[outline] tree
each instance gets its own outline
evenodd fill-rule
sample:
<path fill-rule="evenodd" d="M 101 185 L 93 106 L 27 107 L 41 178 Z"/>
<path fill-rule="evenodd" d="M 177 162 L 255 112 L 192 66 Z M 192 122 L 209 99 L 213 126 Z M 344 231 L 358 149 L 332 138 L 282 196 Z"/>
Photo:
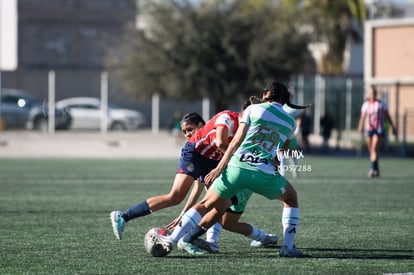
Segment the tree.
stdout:
<path fill-rule="evenodd" d="M 319 73 L 334 74 L 339 74 L 343 73 L 344 54 L 350 39 L 362 43 L 363 38 L 358 29 L 361 28 L 366 15 L 366 10 L 363 0 L 283 0 L 283 7 L 290 9 L 295 9 L 302 12 L 297 18 L 303 26 L 308 26 L 314 42 L 318 43 L 322 43 L 327 46 L 327 50 L 322 55 L 318 68 Z"/>
<path fill-rule="evenodd" d="M 111 56 L 110 66 L 118 68 L 125 90 L 142 95 L 149 95 L 156 93 L 167 97 L 193 99 L 208 97 L 212 99 L 217 110 L 226 109 L 231 103 L 238 102 L 252 94 L 259 94 L 265 81 L 271 79 L 287 80 L 290 73 L 301 71 L 305 72 L 312 69 L 311 55 L 307 49 L 308 37 L 296 30 L 291 17 L 277 6 L 267 1 L 201 1 L 199 6 L 187 1 L 177 1 L 142 1 L 140 8 L 140 16 L 145 25 L 140 28 L 131 28 L 126 36 Z"/>

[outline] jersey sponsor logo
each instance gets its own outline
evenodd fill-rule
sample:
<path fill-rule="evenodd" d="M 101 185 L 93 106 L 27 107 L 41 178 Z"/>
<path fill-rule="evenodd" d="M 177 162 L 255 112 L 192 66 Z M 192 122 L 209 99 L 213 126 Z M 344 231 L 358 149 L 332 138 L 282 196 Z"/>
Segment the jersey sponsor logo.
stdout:
<path fill-rule="evenodd" d="M 265 164 L 269 164 L 269 161 L 265 158 L 261 158 L 258 153 L 257 150 L 255 150 L 251 153 L 245 153 L 241 155 L 239 160 L 242 162 L 246 162 L 254 164 L 261 164 L 261 163 Z"/>

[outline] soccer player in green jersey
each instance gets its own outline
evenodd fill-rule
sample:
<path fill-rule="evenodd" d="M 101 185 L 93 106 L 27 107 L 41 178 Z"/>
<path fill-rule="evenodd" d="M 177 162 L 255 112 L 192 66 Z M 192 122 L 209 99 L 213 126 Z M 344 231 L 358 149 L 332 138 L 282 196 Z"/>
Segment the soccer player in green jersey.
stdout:
<path fill-rule="evenodd" d="M 192 250 L 193 242 L 200 236 L 225 213 L 227 200 L 243 189 L 248 189 L 269 199 L 278 199 L 282 201 L 284 206 L 282 216 L 284 243 L 279 254 L 283 257 L 300 257 L 304 255 L 295 247 L 294 240 L 299 220 L 299 206 L 296 192 L 293 186 L 274 169 L 278 164 L 277 156 L 278 151 L 287 147 L 295 129 L 296 125 L 295 119 L 289 115 L 281 108 L 285 103 L 292 108 L 303 109 L 307 107 L 295 105 L 290 102 L 290 94 L 286 86 L 279 82 L 273 82 L 266 84 L 262 98 L 263 103 L 251 105 L 244 111 L 239 123 L 239 127 L 234 137 L 217 167 L 210 171 L 205 178 L 206 184 L 214 183 L 205 196 L 200 202 L 187 211 L 183 217 L 181 226 L 176 228 L 171 236 L 167 237 L 159 236 L 159 241 L 171 248 L 177 245 L 186 250 Z"/>

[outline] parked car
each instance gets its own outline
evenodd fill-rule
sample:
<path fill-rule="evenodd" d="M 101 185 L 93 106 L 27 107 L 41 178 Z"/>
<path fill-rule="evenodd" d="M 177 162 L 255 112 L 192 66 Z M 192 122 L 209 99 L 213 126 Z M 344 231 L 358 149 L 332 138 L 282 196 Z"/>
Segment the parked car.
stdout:
<path fill-rule="evenodd" d="M 1 92 L 1 115 L 5 122 L 6 129 L 21 129 L 25 128 L 43 130 L 47 129 L 48 117 L 48 112 L 47 105 L 39 99 L 35 97 L 28 92 L 23 90 L 4 88 Z M 71 118 L 69 113 L 55 112 L 55 125 L 56 129 L 64 129 L 69 127 Z"/>
<path fill-rule="evenodd" d="M 31 130 L 46 131 L 48 130 L 48 119 L 49 115 L 48 108 L 48 104 L 45 100 L 41 105 L 37 105 L 31 108 L 26 125 L 26 128 Z M 69 129 L 72 119 L 70 113 L 65 109 L 59 109 L 55 108 L 55 130 L 64 130 Z"/>
<path fill-rule="evenodd" d="M 100 129 L 101 123 L 101 103 L 100 99 L 91 97 L 74 97 L 61 100 L 55 103 L 58 109 L 66 109 L 70 114 L 72 119 L 70 129 Z M 141 128 L 145 123 L 145 118 L 143 114 L 134 110 L 121 108 L 113 104 L 108 104 L 108 122 L 107 127 L 111 130 L 131 130 Z"/>
<path fill-rule="evenodd" d="M 1 115 L 4 120 L 6 128 L 24 128 L 26 124 L 30 110 L 34 105 L 40 104 L 40 102 L 25 91 L 21 90 L 9 89 L 2 89 L 1 94 Z"/>

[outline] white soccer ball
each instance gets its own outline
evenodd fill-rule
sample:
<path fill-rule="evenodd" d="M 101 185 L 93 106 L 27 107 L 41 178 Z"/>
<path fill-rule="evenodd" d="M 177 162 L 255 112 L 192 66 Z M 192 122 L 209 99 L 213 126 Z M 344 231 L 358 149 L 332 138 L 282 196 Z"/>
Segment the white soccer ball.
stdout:
<path fill-rule="evenodd" d="M 158 227 L 154 227 L 156 228 L 151 228 L 146 234 L 144 240 L 144 244 L 146 251 L 150 254 L 155 257 L 163 257 L 170 253 L 171 249 L 166 248 L 165 246 L 158 241 L 157 235 L 167 236 L 171 234 L 170 233 L 166 228 Z"/>

